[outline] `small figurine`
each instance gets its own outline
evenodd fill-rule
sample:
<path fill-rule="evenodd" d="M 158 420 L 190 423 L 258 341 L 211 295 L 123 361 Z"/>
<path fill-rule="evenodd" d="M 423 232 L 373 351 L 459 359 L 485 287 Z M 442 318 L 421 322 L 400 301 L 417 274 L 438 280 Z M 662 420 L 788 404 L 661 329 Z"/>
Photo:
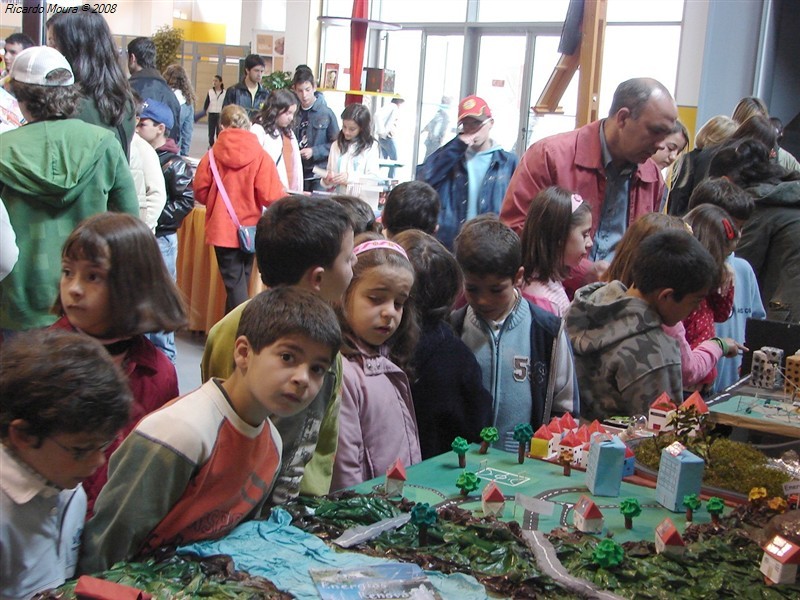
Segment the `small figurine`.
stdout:
<path fill-rule="evenodd" d="M 592 559 L 594 563 L 601 567 L 606 569 L 612 567 L 618 566 L 624 560 L 624 548 L 609 538 L 605 538 L 598 543 L 592 554 Z"/>
<path fill-rule="evenodd" d="M 573 512 L 573 525 L 580 531 L 586 533 L 600 533 L 603 528 L 603 514 L 594 502 L 587 495 L 582 495 L 575 506 Z"/>
<path fill-rule="evenodd" d="M 491 444 L 499 440 L 499 435 L 498 430 L 494 427 L 486 427 L 481 430 L 480 435 L 482 441 L 479 450 L 479 454 L 486 454 L 488 451 L 490 444 Z"/>
<path fill-rule="evenodd" d="M 713 524 L 718 526 L 720 523 L 719 518 L 721 514 L 724 510 L 724 502 L 721 498 L 717 497 L 710 497 L 706 504 L 706 509 L 711 516 Z"/>
<path fill-rule="evenodd" d="M 495 482 L 492 481 L 486 486 L 482 492 L 482 507 L 484 516 L 494 516 L 499 517 L 503 514 L 505 503 L 505 496 Z"/>
<path fill-rule="evenodd" d="M 656 527 L 655 534 L 655 547 L 658 554 L 664 553 L 676 555 L 682 555 L 685 551 L 686 547 L 682 537 L 673 523 L 670 518 L 666 518 Z"/>
<path fill-rule="evenodd" d="M 523 465 L 526 446 L 533 435 L 533 431 L 531 425 L 528 423 L 520 423 L 514 427 L 513 439 L 519 443 L 518 454 L 518 463 Z"/>
<path fill-rule="evenodd" d="M 463 496 L 467 496 L 471 492 L 477 489 L 479 485 L 479 478 L 475 473 L 464 471 L 459 476 L 455 485 L 460 489 Z"/>
<path fill-rule="evenodd" d="M 418 541 L 420 546 L 426 546 L 428 543 L 427 535 L 428 527 L 436 523 L 437 517 L 436 509 L 432 507 L 427 503 L 418 503 L 411 509 L 411 517 L 410 521 L 418 527 L 419 533 Z"/>
<path fill-rule="evenodd" d="M 686 519 L 687 523 L 692 523 L 694 511 L 699 509 L 701 507 L 702 503 L 697 493 L 695 493 L 684 495 L 683 501 L 683 505 L 686 509 Z"/>
<path fill-rule="evenodd" d="M 571 452 L 572 457 L 571 462 L 578 462 L 580 458 L 582 444 L 575 432 L 570 430 L 563 437 L 559 443 L 559 453 L 563 455 L 565 451 Z"/>
<path fill-rule="evenodd" d="M 634 518 L 640 515 L 642 511 L 639 501 L 635 498 L 627 498 L 620 503 L 620 511 L 624 517 L 625 524 L 625 528 L 629 530 L 632 529 L 633 518 Z"/>
<path fill-rule="evenodd" d="M 562 450 L 559 455 L 558 462 L 563 468 L 563 475 L 568 477 L 571 476 L 571 465 L 573 458 L 573 453 L 571 449 L 566 450 Z"/>
<path fill-rule="evenodd" d="M 399 458 L 386 470 L 386 479 L 384 489 L 387 496 L 401 496 L 403 491 L 404 483 L 407 481 L 405 468 L 400 459 Z"/>
<path fill-rule="evenodd" d="M 452 450 L 457 454 L 459 463 L 459 468 L 466 468 L 466 460 L 465 455 L 469 448 L 469 444 L 465 438 L 461 437 L 456 437 L 453 441 L 451 445 Z"/>
<path fill-rule="evenodd" d="M 764 548 L 764 553 L 759 570 L 765 575 L 765 580 L 768 585 L 775 584 L 793 584 L 797 578 L 798 566 L 800 562 L 800 545 L 792 542 L 779 535 L 775 535 Z"/>

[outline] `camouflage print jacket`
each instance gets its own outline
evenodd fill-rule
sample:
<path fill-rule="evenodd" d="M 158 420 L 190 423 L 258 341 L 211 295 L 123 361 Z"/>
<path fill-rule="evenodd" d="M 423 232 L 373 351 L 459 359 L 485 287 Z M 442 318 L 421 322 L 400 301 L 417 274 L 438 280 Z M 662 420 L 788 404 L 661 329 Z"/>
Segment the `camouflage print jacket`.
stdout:
<path fill-rule="evenodd" d="M 565 318 L 566 329 L 572 344 L 581 397 L 581 416 L 587 419 L 601 419 L 616 415 L 646 415 L 653 400 L 662 392 L 666 392 L 673 401 L 680 401 L 682 396 L 681 359 L 678 342 L 662 331 L 660 315 L 643 300 L 627 295 L 627 289 L 619 280 L 608 283 L 594 283 L 579 289 Z"/>

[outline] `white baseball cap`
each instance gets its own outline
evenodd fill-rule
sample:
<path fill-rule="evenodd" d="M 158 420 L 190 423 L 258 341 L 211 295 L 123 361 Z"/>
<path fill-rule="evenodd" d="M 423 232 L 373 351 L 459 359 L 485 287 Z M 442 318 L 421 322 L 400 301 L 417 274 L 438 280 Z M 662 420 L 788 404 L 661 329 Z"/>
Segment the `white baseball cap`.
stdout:
<path fill-rule="evenodd" d="M 67 86 L 74 84 L 74 76 L 70 65 L 66 58 L 58 51 L 47 46 L 35 46 L 24 50 L 16 56 L 10 72 L 10 79 L 27 84 L 52 87 Z"/>

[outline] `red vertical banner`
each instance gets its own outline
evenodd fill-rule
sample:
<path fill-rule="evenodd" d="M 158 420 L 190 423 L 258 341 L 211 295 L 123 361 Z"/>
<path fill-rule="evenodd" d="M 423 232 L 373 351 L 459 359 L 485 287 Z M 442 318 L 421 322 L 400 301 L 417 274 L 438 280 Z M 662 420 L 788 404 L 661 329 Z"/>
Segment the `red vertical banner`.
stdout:
<path fill-rule="evenodd" d="M 369 9 L 369 0 L 353 0 L 353 8 L 351 26 L 351 41 L 350 90 L 361 90 L 361 80 L 368 27 Z M 345 105 L 362 102 L 361 95 L 347 94 L 345 100 Z"/>

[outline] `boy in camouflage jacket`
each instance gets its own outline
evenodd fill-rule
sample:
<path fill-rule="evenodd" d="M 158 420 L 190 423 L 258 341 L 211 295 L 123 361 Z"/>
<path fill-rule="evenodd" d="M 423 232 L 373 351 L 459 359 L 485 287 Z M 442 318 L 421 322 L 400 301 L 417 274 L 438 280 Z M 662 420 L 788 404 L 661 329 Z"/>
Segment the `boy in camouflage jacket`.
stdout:
<path fill-rule="evenodd" d="M 620 282 L 594 283 L 579 289 L 565 318 L 566 329 L 573 347 L 581 398 L 581 416 L 587 419 L 602 419 L 612 416 L 646 414 L 652 401 L 664 391 L 674 401 L 682 401 L 681 358 L 677 341 L 662 330 L 662 323 L 671 327 L 690 314 L 715 284 L 715 268 L 713 258 L 691 234 L 678 230 L 660 231 L 643 241 L 633 263 L 633 285 L 628 289 Z"/>

